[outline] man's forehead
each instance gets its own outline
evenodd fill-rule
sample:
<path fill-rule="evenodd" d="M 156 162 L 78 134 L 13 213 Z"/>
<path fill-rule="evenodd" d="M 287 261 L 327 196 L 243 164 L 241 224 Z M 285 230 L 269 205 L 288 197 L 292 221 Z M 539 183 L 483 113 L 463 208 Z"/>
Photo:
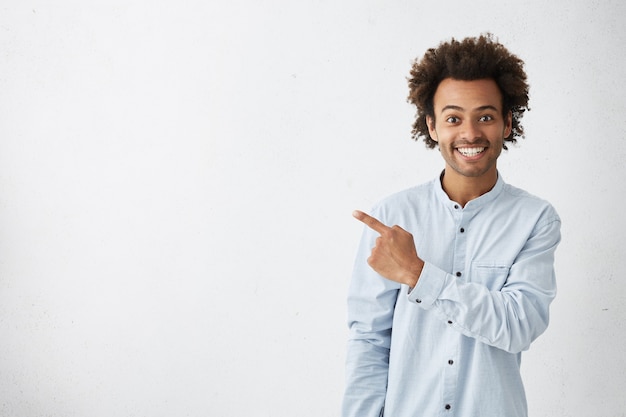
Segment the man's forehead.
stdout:
<path fill-rule="evenodd" d="M 499 110 L 502 105 L 502 95 L 499 88 L 493 79 L 483 79 L 466 81 L 448 78 L 441 81 L 435 93 L 433 100 L 434 107 L 441 110 L 450 109 L 461 111 L 472 110 L 484 110 L 488 108 Z"/>

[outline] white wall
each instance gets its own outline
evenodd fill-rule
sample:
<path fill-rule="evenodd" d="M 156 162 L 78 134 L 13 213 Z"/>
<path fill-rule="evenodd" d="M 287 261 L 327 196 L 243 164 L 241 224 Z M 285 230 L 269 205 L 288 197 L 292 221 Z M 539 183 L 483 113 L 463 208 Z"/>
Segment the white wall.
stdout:
<path fill-rule="evenodd" d="M 501 158 L 500 169 L 506 180 L 552 201 L 563 218 L 563 241 L 557 255 L 559 289 L 550 327 L 525 356 L 523 366 L 532 417 L 606 417 L 626 415 L 625 282 L 622 277 L 626 143 L 624 61 L 626 3 L 619 1 L 448 2 L 348 0 L 180 2 L 162 0 L 118 2 L 5 0 L 0 3 L 0 416 L 66 416 L 337 416 L 342 392 L 345 339 L 345 294 L 361 227 L 349 216 L 353 208 L 366 209 L 387 194 L 432 178 L 443 167 L 439 154 L 409 140 L 413 111 L 406 102 L 406 79 L 412 59 L 443 40 L 491 31 L 526 62 L 532 87 L 531 112 L 526 116 L 527 139 Z"/>

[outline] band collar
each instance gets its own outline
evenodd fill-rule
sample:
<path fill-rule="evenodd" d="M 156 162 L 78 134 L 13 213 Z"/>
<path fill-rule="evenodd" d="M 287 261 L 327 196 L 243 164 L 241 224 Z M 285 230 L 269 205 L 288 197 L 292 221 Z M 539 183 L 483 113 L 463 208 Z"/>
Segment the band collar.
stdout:
<path fill-rule="evenodd" d="M 502 191 L 505 185 L 505 183 L 499 172 L 498 173 L 496 183 L 492 189 L 486 193 L 468 202 L 464 208 L 458 203 L 450 199 L 444 190 L 442 184 L 444 172 L 443 170 L 439 177 L 433 181 L 436 195 L 442 203 L 454 210 L 465 209 L 463 210 L 472 209 L 477 209 L 493 201 Z"/>

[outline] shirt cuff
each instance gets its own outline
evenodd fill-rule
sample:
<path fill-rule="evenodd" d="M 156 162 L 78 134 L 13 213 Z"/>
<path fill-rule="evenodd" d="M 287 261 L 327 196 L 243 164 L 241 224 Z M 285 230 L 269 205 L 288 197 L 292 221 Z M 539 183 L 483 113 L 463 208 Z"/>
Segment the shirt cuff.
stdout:
<path fill-rule="evenodd" d="M 426 262 L 422 270 L 416 286 L 408 292 L 408 300 L 419 305 L 421 307 L 427 309 L 431 307 L 437 299 L 441 293 L 445 282 L 447 273 L 431 264 Z"/>

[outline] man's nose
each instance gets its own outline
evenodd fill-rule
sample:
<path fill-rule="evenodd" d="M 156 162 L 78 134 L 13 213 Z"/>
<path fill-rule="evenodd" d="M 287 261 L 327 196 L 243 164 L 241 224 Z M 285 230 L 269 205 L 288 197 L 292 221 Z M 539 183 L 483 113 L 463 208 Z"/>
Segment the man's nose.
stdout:
<path fill-rule="evenodd" d="M 469 120 L 468 120 L 463 123 L 461 131 L 461 138 L 468 141 L 472 141 L 476 139 L 481 137 L 481 131 L 479 125 L 478 127 L 478 122 Z"/>

